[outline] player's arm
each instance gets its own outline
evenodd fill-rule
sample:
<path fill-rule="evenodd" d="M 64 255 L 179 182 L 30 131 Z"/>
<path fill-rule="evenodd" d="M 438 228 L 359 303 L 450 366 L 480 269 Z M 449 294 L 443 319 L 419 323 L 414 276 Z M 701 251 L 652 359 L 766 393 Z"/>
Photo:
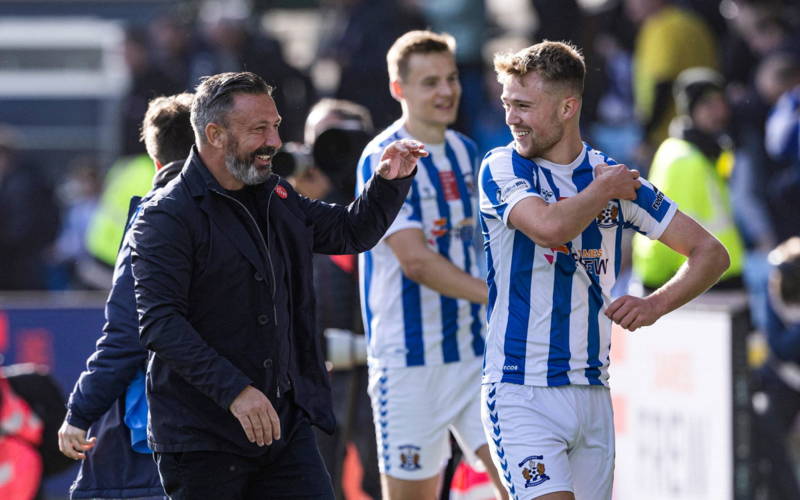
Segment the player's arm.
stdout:
<path fill-rule="evenodd" d="M 538 197 L 528 197 L 518 202 L 513 208 L 508 219 L 512 226 L 521 231 L 538 245 L 544 247 L 553 247 L 564 244 L 578 236 L 607 204 L 610 199 L 632 200 L 636 198 L 636 190 L 640 187 L 638 171 L 628 169 L 626 165 L 619 164 L 610 166 L 602 164 L 595 167 L 595 178 L 588 187 L 575 196 L 549 204 Z"/>
<path fill-rule="evenodd" d="M 471 302 L 485 304 L 488 299 L 487 287 L 484 281 L 466 273 L 440 254 L 431 249 L 427 244 L 422 230 L 415 228 L 408 228 L 396 232 L 388 237 L 386 241 L 398 260 L 405 275 L 410 279 L 434 290 L 443 295 L 467 300 Z"/>
<path fill-rule="evenodd" d="M 626 295 L 614 301 L 604 313 L 617 324 L 631 331 L 643 326 L 651 325 L 662 316 L 685 304 L 712 286 L 729 267 L 730 261 L 727 250 L 716 238 L 690 217 L 678 211 L 658 240 L 688 258 L 676 274 L 667 282 L 646 298 L 635 297 Z"/>

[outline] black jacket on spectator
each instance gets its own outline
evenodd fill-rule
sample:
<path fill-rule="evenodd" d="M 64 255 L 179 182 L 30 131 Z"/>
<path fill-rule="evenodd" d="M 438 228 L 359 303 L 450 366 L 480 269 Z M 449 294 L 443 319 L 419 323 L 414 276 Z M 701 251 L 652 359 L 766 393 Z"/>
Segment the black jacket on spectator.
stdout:
<path fill-rule="evenodd" d="M 242 214 L 243 208 L 222 189 L 194 149 L 179 176 L 145 205 L 132 230 L 133 251 L 132 261 L 142 344 L 154 353 L 148 366 L 147 389 L 151 415 L 149 445 L 157 452 L 220 450 L 248 456 L 260 455 L 267 450 L 249 442 L 237 419 L 229 412 L 229 405 L 248 384 L 260 389 L 276 405 L 278 394 L 275 373 L 280 333 L 285 325 L 276 325 L 275 304 L 287 304 L 293 359 L 289 362 L 293 401 L 308 413 L 311 423 L 331 433 L 334 427 L 329 383 L 319 336 L 315 333 L 315 305 L 312 270 L 312 253 L 345 254 L 363 252 L 377 243 L 399 211 L 412 179 L 388 181 L 376 176 L 368 184 L 361 197 L 348 206 L 331 205 L 299 196 L 289 184 L 274 175 L 256 188 L 262 212 L 257 216 L 268 221 L 263 244 L 253 221 Z M 273 284 L 272 261 L 279 261 L 287 279 Z"/>

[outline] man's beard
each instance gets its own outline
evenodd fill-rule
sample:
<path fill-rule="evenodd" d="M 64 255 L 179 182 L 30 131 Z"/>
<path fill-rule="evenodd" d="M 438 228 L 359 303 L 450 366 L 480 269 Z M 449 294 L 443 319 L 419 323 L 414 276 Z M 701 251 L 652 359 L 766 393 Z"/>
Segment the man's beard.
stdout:
<path fill-rule="evenodd" d="M 554 128 L 548 136 L 544 137 L 538 137 L 531 141 L 531 145 L 526 153 L 528 158 L 534 158 L 541 157 L 548 153 L 554 146 L 560 142 L 564 134 L 564 128 L 563 124 L 555 122 L 552 128 Z"/>
<path fill-rule="evenodd" d="M 225 156 L 225 164 L 226 168 L 233 177 L 246 185 L 255 185 L 263 183 L 268 179 L 272 172 L 268 165 L 264 171 L 260 171 L 255 167 L 256 155 L 265 155 L 274 156 L 276 149 L 271 146 L 263 147 L 243 157 L 238 155 L 234 148 L 234 144 L 230 142 L 231 146 L 226 149 Z"/>

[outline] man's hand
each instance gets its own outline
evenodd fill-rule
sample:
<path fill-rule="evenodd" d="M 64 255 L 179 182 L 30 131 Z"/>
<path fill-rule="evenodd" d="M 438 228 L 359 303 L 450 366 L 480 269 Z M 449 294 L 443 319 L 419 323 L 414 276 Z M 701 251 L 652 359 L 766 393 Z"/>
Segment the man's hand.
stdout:
<path fill-rule="evenodd" d="M 409 176 L 414 170 L 418 158 L 429 156 L 422 144 L 412 140 L 405 139 L 393 142 L 386 147 L 381 157 L 381 160 L 377 169 L 377 174 L 385 179 L 390 180 Z"/>
<path fill-rule="evenodd" d="M 239 421 L 250 443 L 256 442 L 259 446 L 271 445 L 274 439 L 280 439 L 280 422 L 277 414 L 267 397 L 260 390 L 248 385 L 234 400 L 229 407 L 230 411 Z"/>
<path fill-rule="evenodd" d="M 637 180 L 640 175 L 638 171 L 630 169 L 624 164 L 619 164 L 610 166 L 604 163 L 595 166 L 595 181 L 601 184 L 608 199 L 634 200 L 637 196 L 636 192 L 641 186 L 641 182 Z"/>
<path fill-rule="evenodd" d="M 67 457 L 77 460 L 86 458 L 85 452 L 94 447 L 96 443 L 96 436 L 86 441 L 86 430 L 81 429 L 71 425 L 65 420 L 58 431 L 58 438 L 59 450 Z"/>
<path fill-rule="evenodd" d="M 605 312 L 606 316 L 619 325 L 627 330 L 632 332 L 641 327 L 651 325 L 661 317 L 662 313 L 652 299 L 648 298 L 643 298 L 627 295 L 619 298 L 609 305 Z"/>

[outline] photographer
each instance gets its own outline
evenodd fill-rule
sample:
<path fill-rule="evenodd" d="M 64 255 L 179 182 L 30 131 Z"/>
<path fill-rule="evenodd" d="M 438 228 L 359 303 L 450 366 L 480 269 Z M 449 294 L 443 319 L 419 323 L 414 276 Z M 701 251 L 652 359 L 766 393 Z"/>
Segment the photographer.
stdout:
<path fill-rule="evenodd" d="M 356 446 L 364 468 L 362 489 L 374 498 L 380 498 L 380 487 L 377 466 L 376 446 L 372 429 L 372 413 L 366 389 L 367 373 L 365 362 L 366 352 L 358 296 L 358 282 L 355 255 L 329 255 L 315 254 L 313 259 L 318 327 L 320 334 L 326 331 L 328 364 L 332 367 L 331 380 L 337 428 L 333 435 L 316 432 L 321 453 L 333 480 L 338 498 L 342 498 L 343 461 L 348 443 L 352 441 Z M 305 132 L 305 144 L 288 143 L 274 158 L 273 167 L 276 173 L 286 177 L 296 190 L 305 196 L 333 203 L 345 204 L 352 201 L 355 188 L 355 168 L 361 151 L 369 140 L 373 131 L 369 110 L 350 101 L 323 99 L 312 108 L 306 121 Z"/>
<path fill-rule="evenodd" d="M 753 391 L 754 427 L 754 452 L 759 489 L 769 493 L 763 498 L 775 499 L 800 498 L 800 490 L 797 483 L 794 464 L 788 446 L 788 438 L 800 409 L 800 237 L 792 237 L 774 249 L 769 255 L 769 262 L 772 267 L 769 279 L 766 330 L 771 356 L 755 375 Z"/>

